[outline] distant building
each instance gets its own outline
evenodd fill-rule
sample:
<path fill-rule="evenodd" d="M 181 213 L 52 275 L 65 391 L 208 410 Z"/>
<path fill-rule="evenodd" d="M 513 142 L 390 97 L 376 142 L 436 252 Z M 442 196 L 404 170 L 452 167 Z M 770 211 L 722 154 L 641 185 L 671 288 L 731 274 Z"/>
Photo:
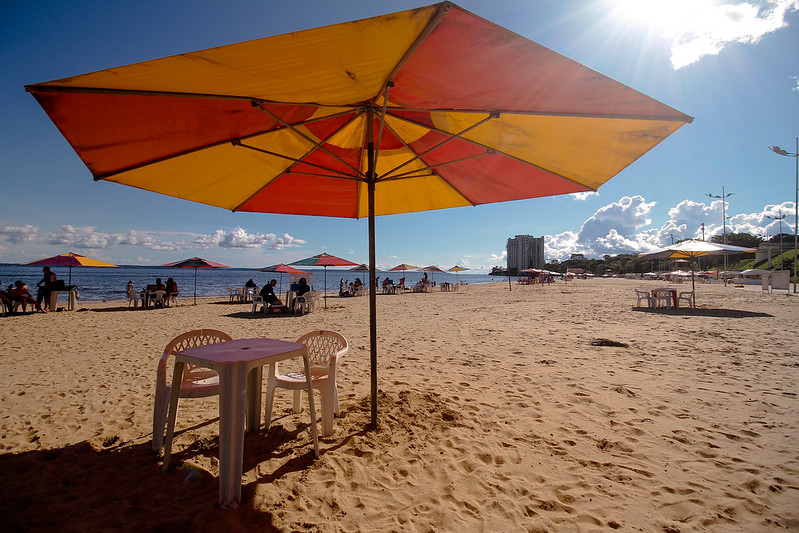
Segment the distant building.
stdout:
<path fill-rule="evenodd" d="M 544 237 L 537 238 L 530 235 L 517 235 L 513 238 L 509 238 L 507 242 L 507 266 L 509 275 L 518 275 L 519 271 L 531 268 L 543 268 L 545 263 L 544 256 Z"/>
<path fill-rule="evenodd" d="M 583 253 L 573 253 L 570 258 L 571 260 L 575 260 L 580 261 L 584 260 L 585 258 Z"/>

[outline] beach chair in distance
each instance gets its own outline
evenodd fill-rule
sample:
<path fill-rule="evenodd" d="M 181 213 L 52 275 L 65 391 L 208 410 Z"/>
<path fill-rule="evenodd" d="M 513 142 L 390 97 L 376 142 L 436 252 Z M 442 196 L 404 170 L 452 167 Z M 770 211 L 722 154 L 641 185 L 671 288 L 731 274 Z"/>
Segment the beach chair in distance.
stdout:
<path fill-rule="evenodd" d="M 263 306 L 264 302 L 263 297 L 258 294 L 254 294 L 252 297 L 252 314 L 256 313 L 259 305 Z"/>
<path fill-rule="evenodd" d="M 170 293 L 167 295 L 167 299 L 166 302 L 167 306 L 171 306 L 173 304 L 178 307 L 178 300 L 177 298 L 179 294 L 179 290 L 178 292 Z"/>
<path fill-rule="evenodd" d="M 636 288 L 635 290 L 637 298 L 637 302 L 636 307 L 642 307 L 642 302 L 646 302 L 646 307 L 651 308 L 652 306 L 652 297 L 649 292 L 640 290 Z"/>
<path fill-rule="evenodd" d="M 660 307 L 661 303 L 665 304 L 666 308 L 672 308 L 672 297 L 669 291 L 661 289 L 656 289 L 654 292 L 654 296 L 653 307 Z"/>
<path fill-rule="evenodd" d="M 299 309 L 301 314 L 311 313 L 314 310 L 318 296 L 318 291 L 312 291 L 296 298 L 296 304 L 299 305 Z"/>
<path fill-rule="evenodd" d="M 166 295 L 166 291 L 163 290 L 151 291 L 149 302 L 154 308 L 161 307 L 165 307 Z"/>
<path fill-rule="evenodd" d="M 308 358 L 312 381 L 312 387 L 320 391 L 322 420 L 322 436 L 330 436 L 333 432 L 333 416 L 340 416 L 336 377 L 338 359 L 348 351 L 348 342 L 341 334 L 326 329 L 303 334 L 296 342 L 305 344 L 308 351 Z M 296 415 L 301 412 L 301 392 L 307 387 L 306 378 L 303 372 L 279 373 L 278 363 L 268 365 L 265 414 L 267 430 L 270 426 L 275 388 L 293 390 L 293 411 Z"/>
<path fill-rule="evenodd" d="M 687 301 L 689 308 L 695 308 L 695 291 L 684 291 L 679 293 L 677 301 L 678 307 L 681 301 Z"/>
<path fill-rule="evenodd" d="M 158 363 L 153 418 L 153 432 L 152 447 L 153 451 L 160 453 L 164 443 L 166 420 L 171 392 L 171 383 L 168 379 L 167 369 L 169 358 L 188 348 L 232 340 L 228 334 L 217 330 L 209 329 L 200 329 L 184 333 L 173 339 L 166 347 Z M 219 378 L 216 372 L 210 369 L 187 364 L 183 373 L 180 389 L 179 398 L 197 398 L 215 396 L 219 394 Z"/>
<path fill-rule="evenodd" d="M 128 292 L 128 307 L 130 307 L 131 303 L 133 304 L 134 308 L 138 308 L 138 303 L 141 296 L 139 292 L 134 289 L 129 291 Z"/>

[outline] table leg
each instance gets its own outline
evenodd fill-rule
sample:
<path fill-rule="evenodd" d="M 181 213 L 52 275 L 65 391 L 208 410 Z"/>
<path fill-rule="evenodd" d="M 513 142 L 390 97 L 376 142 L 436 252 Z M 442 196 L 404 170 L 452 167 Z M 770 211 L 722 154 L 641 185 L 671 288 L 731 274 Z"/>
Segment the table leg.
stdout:
<path fill-rule="evenodd" d="M 314 395 L 312 385 L 312 380 L 307 352 L 303 354 L 304 369 L 306 378 L 307 389 L 307 393 L 309 401 L 309 406 L 311 421 L 312 438 L 313 438 L 315 458 L 319 458 L 318 432 L 317 428 L 316 415 L 314 401 Z"/>
<path fill-rule="evenodd" d="M 254 432 L 260 429 L 262 378 L 262 367 L 258 366 L 248 372 L 246 385 L 247 395 L 246 424 L 247 431 Z"/>
<path fill-rule="evenodd" d="M 219 460 L 220 470 L 219 503 L 221 507 L 236 507 L 241 499 L 241 481 L 243 458 L 245 418 L 245 402 L 247 375 L 246 365 L 238 364 L 222 365 L 219 371 L 220 383 L 219 416 Z"/>
<path fill-rule="evenodd" d="M 180 362 L 176 362 L 174 367 L 170 398 L 166 437 L 164 445 L 164 454 L 162 471 L 167 472 L 171 457 L 171 449 L 179 397 L 184 367 L 186 363 Z"/>

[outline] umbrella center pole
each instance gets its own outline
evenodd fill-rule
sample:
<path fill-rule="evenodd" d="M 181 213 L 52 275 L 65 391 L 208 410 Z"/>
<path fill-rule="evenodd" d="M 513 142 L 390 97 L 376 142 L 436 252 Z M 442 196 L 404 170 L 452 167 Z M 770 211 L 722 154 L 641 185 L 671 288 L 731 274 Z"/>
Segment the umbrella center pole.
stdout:
<path fill-rule="evenodd" d="M 370 338 L 371 394 L 371 429 L 378 430 L 377 404 L 378 399 L 377 362 L 377 327 L 375 267 L 376 263 L 375 242 L 375 202 L 376 170 L 374 132 L 374 112 L 370 106 L 367 112 L 367 187 L 368 209 L 369 273 Z"/>

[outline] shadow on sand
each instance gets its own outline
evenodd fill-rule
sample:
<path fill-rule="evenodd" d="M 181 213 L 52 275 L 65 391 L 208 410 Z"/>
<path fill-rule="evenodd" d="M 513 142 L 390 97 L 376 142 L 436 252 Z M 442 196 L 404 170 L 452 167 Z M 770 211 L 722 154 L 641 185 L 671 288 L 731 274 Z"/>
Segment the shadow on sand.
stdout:
<path fill-rule="evenodd" d="M 301 426 L 291 432 L 276 423 L 266 432 L 247 434 L 245 443 L 244 472 L 271 458 L 275 470 L 242 487 L 242 505 L 234 510 L 218 509 L 218 479 L 210 473 L 184 462 L 198 455 L 218 456 L 218 438 L 205 439 L 173 455 L 173 466 L 168 473 L 161 473 L 161 461 L 152 451 L 149 443 L 117 445 L 112 437 L 100 450 L 86 441 L 61 448 L 0 455 L 0 521 L 5 531 L 273 531 L 280 531 L 273 524 L 272 513 L 253 509 L 254 493 L 257 485 L 272 482 L 290 473 L 301 471 L 314 464 L 312 450 L 291 458 L 294 448 L 285 444 L 296 439 L 308 427 Z M 300 436 L 297 446 L 307 445 Z"/>
<path fill-rule="evenodd" d="M 660 315 L 683 316 L 709 317 L 728 318 L 738 318 L 773 317 L 773 315 L 766 313 L 730 309 L 710 308 L 659 308 L 633 307 L 633 311 Z"/>

